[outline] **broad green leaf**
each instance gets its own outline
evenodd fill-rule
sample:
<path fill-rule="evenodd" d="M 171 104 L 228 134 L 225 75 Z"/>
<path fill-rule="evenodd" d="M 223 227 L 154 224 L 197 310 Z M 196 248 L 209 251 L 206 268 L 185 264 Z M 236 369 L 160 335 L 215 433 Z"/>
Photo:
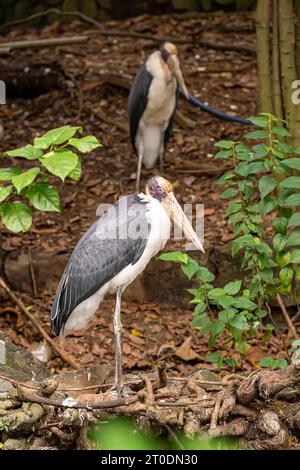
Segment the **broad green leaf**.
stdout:
<path fill-rule="evenodd" d="M 261 196 L 262 200 L 263 199 L 275 189 L 276 185 L 276 180 L 272 177 L 268 175 L 264 175 L 266 176 L 262 176 L 259 181 L 259 189 Z"/>
<path fill-rule="evenodd" d="M 53 129 L 49 131 L 42 136 L 34 138 L 34 146 L 35 146 L 41 149 L 46 149 L 53 145 L 58 145 L 62 144 L 66 142 L 71 138 L 72 138 L 77 131 L 82 131 L 82 128 L 78 126 L 74 127 L 68 125 L 59 128 Z"/>
<path fill-rule="evenodd" d="M 228 323 L 233 317 L 234 319 L 235 314 L 236 314 L 235 310 L 231 309 L 226 309 L 228 310 L 223 310 L 219 312 L 218 316 L 219 320 L 223 321 L 224 323 Z"/>
<path fill-rule="evenodd" d="M 286 137 L 290 137 L 291 135 L 286 129 L 281 127 L 275 126 L 272 129 L 272 133 L 274 133 L 274 134 Z"/>
<path fill-rule="evenodd" d="M 227 216 L 229 216 L 240 211 L 242 207 L 242 202 L 240 200 L 237 200 L 230 202 L 228 206 L 227 212 Z"/>
<path fill-rule="evenodd" d="M 21 169 L 18 167 L 10 167 L 6 168 L 0 168 L 0 181 L 9 181 L 13 178 L 12 177 L 17 175 L 21 173 Z"/>
<path fill-rule="evenodd" d="M 217 151 L 217 155 L 216 153 L 214 157 L 216 159 L 224 158 L 227 158 L 232 156 L 232 150 L 222 150 L 218 152 Z"/>
<path fill-rule="evenodd" d="M 209 354 L 207 358 L 205 359 L 209 362 L 213 363 L 218 361 L 221 357 L 220 353 L 218 352 L 214 352 L 210 354 Z"/>
<path fill-rule="evenodd" d="M 179 251 L 173 251 L 175 252 L 170 252 L 161 254 L 159 258 L 160 259 L 166 261 L 173 261 L 181 263 L 187 264 L 189 258 L 187 254 Z"/>
<path fill-rule="evenodd" d="M 229 321 L 229 325 L 239 330 L 243 330 L 244 331 L 249 329 L 249 326 L 247 320 L 245 316 L 241 314 L 237 314 Z"/>
<path fill-rule="evenodd" d="M 280 187 L 284 189 L 290 189 L 288 188 L 295 189 L 299 189 L 300 187 L 300 177 L 295 176 L 291 176 L 280 182 Z"/>
<path fill-rule="evenodd" d="M 13 157 L 22 157 L 29 160 L 34 160 L 38 159 L 43 155 L 43 151 L 41 149 L 29 144 L 21 148 L 6 152 L 5 155 L 7 155 Z"/>
<path fill-rule="evenodd" d="M 196 277 L 202 281 L 205 282 L 210 282 L 214 280 L 215 278 L 214 274 L 209 271 L 206 267 L 199 267 L 199 268 L 196 273 Z"/>
<path fill-rule="evenodd" d="M 241 288 L 242 282 L 241 280 L 236 280 L 238 281 L 234 281 L 230 282 L 224 286 L 224 290 L 226 294 L 230 295 L 234 295 L 238 293 Z"/>
<path fill-rule="evenodd" d="M 275 199 L 271 197 L 267 197 L 266 199 L 260 201 L 259 206 L 258 204 L 260 214 L 263 216 L 267 215 L 268 214 L 275 209 L 276 205 L 277 205 Z"/>
<path fill-rule="evenodd" d="M 264 130 L 259 130 L 245 134 L 244 138 L 245 137 L 247 139 L 263 139 L 268 138 L 268 131 Z"/>
<path fill-rule="evenodd" d="M 253 246 L 253 236 L 249 234 L 246 234 L 233 240 L 232 245 L 232 255 L 234 256 L 239 250 L 249 246 Z"/>
<path fill-rule="evenodd" d="M 74 181 L 79 181 L 81 177 L 82 168 L 81 166 L 81 162 L 79 158 L 78 157 L 78 162 L 74 170 L 69 173 L 68 177 Z"/>
<path fill-rule="evenodd" d="M 26 190 L 25 195 L 30 201 L 35 209 L 46 212 L 51 211 L 56 212 L 60 212 L 60 196 L 57 189 L 53 186 L 49 185 L 46 183 L 35 183 Z"/>
<path fill-rule="evenodd" d="M 199 315 L 203 313 L 207 308 L 207 306 L 205 302 L 201 301 L 199 301 L 196 306 L 194 311 L 196 315 Z"/>
<path fill-rule="evenodd" d="M 276 233 L 281 233 L 279 234 L 285 235 L 286 234 L 287 226 L 287 219 L 284 217 L 278 217 L 273 220 L 272 225 Z"/>
<path fill-rule="evenodd" d="M 38 167 L 34 167 L 19 175 L 13 177 L 11 181 L 14 186 L 17 190 L 17 191 L 19 195 L 21 191 L 32 183 L 40 172 L 40 170 Z"/>
<path fill-rule="evenodd" d="M 72 151 L 63 149 L 64 150 L 59 150 L 51 152 L 39 159 L 41 162 L 49 172 L 59 177 L 63 182 L 67 176 L 75 169 L 78 163 L 78 156 L 74 153 Z"/>
<path fill-rule="evenodd" d="M 90 152 L 97 148 L 101 146 L 100 142 L 98 140 L 95 136 L 90 135 L 85 137 L 78 139 L 80 138 L 72 138 L 69 140 L 69 144 L 76 148 L 79 151 L 83 153 Z"/>
<path fill-rule="evenodd" d="M 10 185 L 8 186 L 0 185 L 0 202 L 2 202 L 12 193 L 13 189 L 14 188 Z"/>
<path fill-rule="evenodd" d="M 224 149 L 228 149 L 232 148 L 232 147 L 234 144 L 234 142 L 229 140 L 224 140 L 217 142 L 215 145 L 215 147 L 223 148 Z"/>
<path fill-rule="evenodd" d="M 282 268 L 279 273 L 279 278 L 283 286 L 286 286 L 291 284 L 293 277 L 294 273 L 293 269 L 289 268 Z"/>
<path fill-rule="evenodd" d="M 248 175 L 253 175 L 264 170 L 264 162 L 256 161 L 258 162 L 253 162 L 248 164 Z"/>
<path fill-rule="evenodd" d="M 249 299 L 246 297 L 239 297 L 234 300 L 233 306 L 237 308 L 240 308 L 252 310 L 258 307 L 257 306 L 257 305 Z"/>
<path fill-rule="evenodd" d="M 284 202 L 285 205 L 289 206 L 294 207 L 299 205 L 300 207 L 300 193 L 294 193 L 296 194 L 292 194 L 289 196 L 287 198 Z"/>
<path fill-rule="evenodd" d="M 300 212 L 295 212 L 290 218 L 288 223 L 288 227 L 297 226 L 299 226 L 300 224 Z"/>
<path fill-rule="evenodd" d="M 294 230 L 289 236 L 287 242 L 287 246 L 291 246 L 300 245 L 300 229 L 296 230 Z"/>
<path fill-rule="evenodd" d="M 235 178 L 235 174 L 233 172 L 229 171 L 227 172 L 218 179 L 217 182 L 219 184 L 224 184 L 234 178 Z"/>
<path fill-rule="evenodd" d="M 273 358 L 266 356 L 259 361 L 259 366 L 261 367 L 263 367 L 274 368 L 272 367 L 276 366 L 276 360 L 273 359 Z"/>
<path fill-rule="evenodd" d="M 212 299 L 216 299 L 214 298 L 224 295 L 224 290 L 220 288 L 215 288 L 211 290 L 208 294 L 208 298 Z"/>
<path fill-rule="evenodd" d="M 234 297 L 227 295 L 226 296 L 224 292 L 224 295 L 221 295 L 214 298 L 214 301 L 224 309 L 227 309 L 233 305 L 234 301 Z"/>
<path fill-rule="evenodd" d="M 280 252 L 281 251 L 286 247 L 287 243 L 287 239 L 286 235 L 280 234 L 282 233 L 278 233 L 274 236 L 273 241 L 273 245 L 276 252 Z"/>
<path fill-rule="evenodd" d="M 237 193 L 238 195 L 238 190 L 235 188 L 229 188 L 225 190 L 220 197 L 222 198 L 220 199 L 227 199 L 232 197 L 236 195 Z"/>
<path fill-rule="evenodd" d="M 257 158 L 261 158 L 267 156 L 269 151 L 267 146 L 263 144 L 258 144 L 254 146 L 253 145 L 253 149 L 255 153 L 255 157 Z"/>
<path fill-rule="evenodd" d="M 19 201 L 15 201 L 6 203 L 1 206 L 1 217 L 4 224 L 8 229 L 14 233 L 25 232 L 29 229 L 32 223 L 32 212 L 30 208 L 24 204 Z"/>
<path fill-rule="evenodd" d="M 249 173 L 249 166 L 248 162 L 243 162 L 245 161 L 241 162 L 236 166 L 235 171 L 237 174 L 242 176 L 247 177 Z"/>
<path fill-rule="evenodd" d="M 284 160 L 281 163 L 287 166 L 292 169 L 300 170 L 300 158 L 288 158 Z"/>
<path fill-rule="evenodd" d="M 198 263 L 194 260 L 190 258 L 188 258 L 188 260 L 186 264 L 182 264 L 181 266 L 182 270 L 186 276 L 190 279 L 191 279 L 194 274 L 198 271 L 200 267 Z"/>
<path fill-rule="evenodd" d="M 251 117 L 247 119 L 255 125 L 259 127 L 263 127 L 264 128 L 269 126 L 269 119 L 268 119 L 265 117 L 257 116 L 258 117 L 254 116 L 255 117 Z"/>

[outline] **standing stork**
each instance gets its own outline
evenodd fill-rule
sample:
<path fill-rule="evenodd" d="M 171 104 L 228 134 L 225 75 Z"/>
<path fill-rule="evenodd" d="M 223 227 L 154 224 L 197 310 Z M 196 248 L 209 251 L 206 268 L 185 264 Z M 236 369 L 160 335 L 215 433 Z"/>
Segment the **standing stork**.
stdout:
<path fill-rule="evenodd" d="M 108 209 L 106 213 L 94 223 L 78 242 L 68 262 L 58 287 L 51 311 L 51 324 L 56 335 L 66 335 L 87 325 L 106 293 L 116 292 L 114 319 L 115 349 L 115 380 L 113 389 L 117 391 L 119 396 L 124 390 L 121 361 L 121 324 L 120 317 L 121 295 L 125 288 L 145 269 L 151 258 L 157 254 L 165 245 L 170 236 L 171 220 L 181 227 L 187 238 L 192 241 L 197 248 L 203 251 L 202 245 L 186 216 L 175 198 L 172 185 L 165 179 L 161 177 L 153 177 L 146 187 L 146 194 L 141 193 L 125 196 Z"/>
<path fill-rule="evenodd" d="M 137 192 L 139 188 L 142 162 L 147 169 L 153 168 L 159 159 L 160 165 L 160 170 L 162 173 L 164 151 L 166 144 L 169 139 L 176 109 L 179 85 L 183 91 L 184 95 L 188 98 L 188 94 L 180 68 L 176 45 L 167 42 L 162 45 L 161 49 L 152 53 L 140 68 L 130 91 L 129 97 L 128 108 L 131 142 L 134 149 L 138 156 L 136 187 Z"/>

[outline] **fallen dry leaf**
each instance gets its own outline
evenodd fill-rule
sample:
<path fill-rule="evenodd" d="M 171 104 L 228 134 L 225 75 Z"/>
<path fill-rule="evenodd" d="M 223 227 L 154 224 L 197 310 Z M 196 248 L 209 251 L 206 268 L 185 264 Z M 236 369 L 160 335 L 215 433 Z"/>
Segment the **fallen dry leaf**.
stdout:
<path fill-rule="evenodd" d="M 199 359 L 199 355 L 194 351 L 193 351 L 191 346 L 192 344 L 192 338 L 191 336 L 185 340 L 177 349 L 175 353 L 176 356 L 185 361 L 193 361 L 191 360 Z"/>

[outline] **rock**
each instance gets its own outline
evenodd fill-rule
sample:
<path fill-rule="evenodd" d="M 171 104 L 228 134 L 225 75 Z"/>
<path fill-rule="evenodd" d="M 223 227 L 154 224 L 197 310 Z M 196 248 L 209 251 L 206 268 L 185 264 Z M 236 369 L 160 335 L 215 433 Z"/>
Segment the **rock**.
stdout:
<path fill-rule="evenodd" d="M 6 439 L 2 448 L 2 450 L 25 450 L 27 447 L 27 443 L 25 438 L 20 438 L 16 439 L 12 438 L 7 438 L 9 439 Z"/>
<path fill-rule="evenodd" d="M 32 354 L 23 348 L 12 343 L 12 341 L 1 333 L 0 334 L 0 374 L 14 380 L 27 381 L 33 380 L 42 381 L 50 375 L 48 370 L 38 361 L 32 356 Z M 6 391 L 11 388 L 11 384 L 7 381 L 0 381 L 0 392 Z"/>

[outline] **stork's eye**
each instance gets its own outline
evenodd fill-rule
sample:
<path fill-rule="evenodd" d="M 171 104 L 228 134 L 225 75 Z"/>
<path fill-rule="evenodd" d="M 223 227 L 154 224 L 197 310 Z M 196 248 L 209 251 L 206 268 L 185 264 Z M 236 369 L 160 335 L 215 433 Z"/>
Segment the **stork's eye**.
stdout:
<path fill-rule="evenodd" d="M 158 186 L 158 191 L 159 193 L 163 193 L 163 188 L 159 187 Z"/>

